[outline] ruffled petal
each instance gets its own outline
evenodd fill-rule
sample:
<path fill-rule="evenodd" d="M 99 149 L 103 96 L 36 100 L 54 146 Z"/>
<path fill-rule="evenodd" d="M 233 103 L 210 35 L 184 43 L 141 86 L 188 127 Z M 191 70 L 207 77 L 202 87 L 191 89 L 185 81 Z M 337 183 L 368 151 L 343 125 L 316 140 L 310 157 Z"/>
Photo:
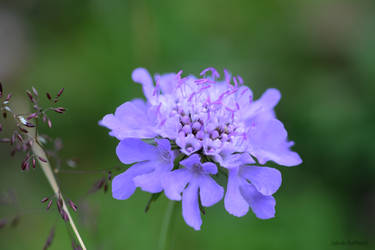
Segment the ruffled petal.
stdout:
<path fill-rule="evenodd" d="M 261 106 L 263 110 L 267 110 L 272 109 L 277 105 L 281 97 L 281 94 L 279 90 L 272 88 L 266 90 L 259 100 L 258 100 L 255 102 Z"/>
<path fill-rule="evenodd" d="M 124 200 L 129 198 L 134 192 L 136 188 L 136 187 L 133 181 L 133 178 L 139 175 L 146 174 L 152 171 L 152 167 L 149 162 L 145 162 L 147 163 L 139 163 L 134 165 L 121 174 L 118 175 L 113 179 L 112 184 L 112 192 L 113 198 L 120 200 Z"/>
<path fill-rule="evenodd" d="M 111 129 L 110 135 L 115 137 L 120 140 L 131 137 L 138 138 L 151 138 L 155 136 L 154 128 L 153 124 L 155 118 L 153 114 L 149 112 L 148 107 L 144 101 L 135 99 L 137 100 L 130 101 L 123 104 L 117 108 L 115 114 L 109 114 L 105 116 L 98 124 L 105 127 Z"/>
<path fill-rule="evenodd" d="M 281 97 L 279 90 L 275 89 L 268 89 L 261 97 L 260 99 L 251 103 L 245 110 L 241 110 L 241 114 L 243 119 L 250 123 L 252 119 L 259 118 L 263 119 L 267 119 L 274 118 L 275 117 L 273 109 L 277 104 L 279 101 Z"/>
<path fill-rule="evenodd" d="M 241 179 L 238 175 L 238 167 L 236 168 L 232 168 L 228 170 L 228 181 L 227 188 L 224 200 L 225 209 L 231 214 L 238 217 L 244 216 L 248 211 L 249 210 L 249 206 L 247 202 L 243 197 L 240 192 L 239 186 L 241 183 Z"/>
<path fill-rule="evenodd" d="M 237 167 L 242 165 L 251 164 L 255 163 L 254 159 L 251 157 L 249 153 L 238 153 L 234 154 L 230 153 L 231 154 L 227 154 L 224 152 L 222 152 L 216 156 L 215 159 L 222 167 L 228 168 L 232 168 Z"/>
<path fill-rule="evenodd" d="M 199 186 L 200 196 L 201 202 L 204 207 L 208 207 L 213 205 L 220 201 L 223 197 L 224 193 L 224 188 L 219 185 L 210 177 L 206 175 L 204 175 L 199 178 Z"/>
<path fill-rule="evenodd" d="M 132 73 L 132 78 L 134 82 L 139 83 L 143 86 L 143 91 L 145 96 L 150 103 L 155 104 L 156 98 L 156 97 L 154 94 L 154 89 L 153 80 L 149 73 L 146 69 L 142 68 L 136 68 Z"/>
<path fill-rule="evenodd" d="M 117 145 L 116 152 L 118 157 L 122 163 L 126 164 L 130 164 L 135 162 L 139 162 L 149 160 L 157 160 L 159 156 L 156 147 L 149 144 L 139 139 L 133 138 L 128 138 L 123 140 Z"/>
<path fill-rule="evenodd" d="M 190 183 L 186 189 L 184 190 L 182 200 L 182 211 L 183 217 L 186 223 L 190 226 L 196 230 L 200 230 L 200 229 L 202 222 L 200 214 L 200 212 L 198 200 L 198 185 L 194 183 Z"/>
<path fill-rule="evenodd" d="M 161 180 L 166 173 L 166 171 L 153 171 L 153 172 L 146 174 L 136 176 L 133 180 L 134 183 L 136 187 L 139 187 L 144 191 L 152 193 L 157 193 L 162 191 Z"/>
<path fill-rule="evenodd" d="M 164 175 L 162 181 L 162 186 L 164 190 L 165 195 L 171 200 L 181 200 L 181 194 L 190 180 L 191 180 L 191 172 L 186 169 L 177 169 Z"/>
<path fill-rule="evenodd" d="M 268 196 L 273 194 L 277 191 L 280 186 L 282 181 L 281 174 L 277 169 L 266 167 L 248 166 L 241 167 L 239 174 L 249 180 L 260 193 Z"/>
<path fill-rule="evenodd" d="M 285 145 L 278 150 L 270 151 L 272 150 L 261 150 L 257 152 L 257 157 L 259 161 L 261 164 L 265 164 L 268 160 L 271 160 L 275 162 L 280 165 L 287 166 L 287 167 L 296 166 L 302 163 L 302 160 L 298 153 L 292 151 L 287 148 L 289 147 Z"/>
<path fill-rule="evenodd" d="M 177 75 L 174 73 L 169 73 L 167 74 L 159 75 L 155 75 L 155 79 L 158 79 L 159 84 L 160 88 L 164 94 L 168 94 L 173 93 L 173 92 L 176 88 L 177 84 Z"/>
<path fill-rule="evenodd" d="M 269 219 L 274 217 L 275 215 L 275 208 L 276 202 L 273 196 L 265 196 L 258 192 L 254 186 L 250 184 L 247 183 L 240 186 L 241 193 L 248 203 L 257 217 L 261 219 Z"/>
<path fill-rule="evenodd" d="M 299 165 L 302 161 L 298 154 L 290 150 L 289 148 L 292 144 L 287 141 L 287 133 L 283 125 L 279 120 L 275 119 L 270 120 L 261 122 L 259 124 L 255 124 L 255 129 L 250 129 L 249 136 L 249 140 L 252 142 L 250 151 L 258 160 L 262 165 L 269 160 L 272 160 L 280 165 L 289 166 L 294 166 Z"/>

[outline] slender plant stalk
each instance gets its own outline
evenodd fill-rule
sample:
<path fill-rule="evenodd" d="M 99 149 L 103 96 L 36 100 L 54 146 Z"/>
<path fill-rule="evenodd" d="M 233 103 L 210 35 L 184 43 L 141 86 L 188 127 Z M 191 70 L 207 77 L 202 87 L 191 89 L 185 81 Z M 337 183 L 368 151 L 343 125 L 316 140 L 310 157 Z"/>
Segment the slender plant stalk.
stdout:
<path fill-rule="evenodd" d="M 176 202 L 174 201 L 169 201 L 168 205 L 163 221 L 160 235 L 158 247 L 158 250 L 166 250 L 167 248 L 167 241 L 171 223 L 174 212 L 176 206 Z"/>
<path fill-rule="evenodd" d="M 37 138 L 37 130 L 28 128 L 29 132 L 29 136 L 31 137 L 33 141 L 32 148 L 33 153 L 37 156 L 41 157 L 46 160 L 46 162 L 42 161 L 39 158 L 38 161 L 48 181 L 56 196 L 57 197 L 61 197 L 63 205 L 63 209 L 67 213 L 69 220 L 70 225 L 80 245 L 83 250 L 87 250 L 87 249 L 76 227 L 72 217 L 66 205 L 66 203 L 61 193 L 55 177 L 54 175 L 45 150 L 41 146 Z M 35 134 L 35 137 L 34 137 L 30 135 Z"/>

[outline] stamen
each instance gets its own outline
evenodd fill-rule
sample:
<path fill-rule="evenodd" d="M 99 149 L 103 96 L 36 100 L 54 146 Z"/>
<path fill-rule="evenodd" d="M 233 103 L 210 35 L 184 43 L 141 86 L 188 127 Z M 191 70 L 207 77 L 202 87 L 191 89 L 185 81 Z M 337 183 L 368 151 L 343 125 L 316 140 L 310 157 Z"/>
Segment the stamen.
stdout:
<path fill-rule="evenodd" d="M 241 97 L 248 91 L 250 90 L 247 88 L 245 88 L 241 93 L 240 95 Z M 252 97 L 253 98 L 251 94 L 249 97 L 249 103 L 253 102 L 252 101 Z"/>
<path fill-rule="evenodd" d="M 243 132 L 242 135 L 243 139 L 246 140 L 247 140 L 247 136 L 246 132 Z"/>
<path fill-rule="evenodd" d="M 242 96 L 248 91 L 250 90 L 247 88 L 245 88 L 241 93 L 240 95 Z"/>
<path fill-rule="evenodd" d="M 167 118 L 163 119 L 161 123 L 160 122 L 160 127 L 163 127 L 167 120 Z"/>
<path fill-rule="evenodd" d="M 185 83 L 188 78 L 189 77 L 183 77 L 185 78 L 180 78 L 178 81 L 177 89 L 178 88 L 179 88 Z"/>
<path fill-rule="evenodd" d="M 160 113 L 160 111 L 162 103 L 161 103 L 157 106 L 156 113 L 158 116 Z"/>
<path fill-rule="evenodd" d="M 208 96 L 206 102 L 209 104 L 211 104 L 211 101 L 210 96 Z"/>
<path fill-rule="evenodd" d="M 198 90 L 198 93 L 200 93 L 204 90 L 209 88 L 213 86 L 210 85 L 206 85 L 208 86 L 202 87 L 202 88 Z"/>
<path fill-rule="evenodd" d="M 176 75 L 176 80 L 179 80 L 177 81 L 181 80 L 181 76 L 183 72 L 183 70 L 180 70 Z"/>
<path fill-rule="evenodd" d="M 236 77 L 233 77 L 233 80 L 235 85 L 234 85 L 236 89 L 238 87 L 238 83 Z"/>
<path fill-rule="evenodd" d="M 242 77 L 238 75 L 237 78 L 238 80 L 240 85 L 242 85 L 244 82 Z"/>
<path fill-rule="evenodd" d="M 193 92 L 188 99 L 188 102 L 191 102 L 192 98 L 198 93 L 194 92 Z"/>
<path fill-rule="evenodd" d="M 207 82 L 210 81 L 206 78 L 201 78 L 203 79 L 198 79 L 193 81 L 198 84 L 202 84 Z"/>
<path fill-rule="evenodd" d="M 230 84 L 230 80 L 231 76 L 228 70 L 226 69 L 224 69 L 224 75 L 225 81 L 229 84 Z"/>
<path fill-rule="evenodd" d="M 160 77 L 157 77 L 156 82 L 156 84 L 153 92 L 153 96 L 155 96 L 159 90 L 160 86 Z"/>
<path fill-rule="evenodd" d="M 212 75 L 214 79 L 216 78 L 220 78 L 220 75 L 216 69 L 212 67 L 211 67 L 204 69 L 200 74 L 201 76 L 205 75 L 208 71 L 211 71 L 212 73 Z"/>
<path fill-rule="evenodd" d="M 231 91 L 229 91 L 228 96 L 233 94 L 237 92 L 237 91 L 240 89 L 236 88 Z"/>
<path fill-rule="evenodd" d="M 225 107 L 226 110 L 230 112 L 234 112 L 236 111 L 228 107 Z"/>
<path fill-rule="evenodd" d="M 217 100 L 212 103 L 214 104 L 221 104 L 222 100 L 226 94 L 227 94 L 231 92 L 228 90 L 226 91 L 220 95 L 218 99 Z"/>
<path fill-rule="evenodd" d="M 236 102 L 236 106 L 237 110 L 240 110 L 240 106 L 239 106 L 238 102 Z"/>
<path fill-rule="evenodd" d="M 226 110 L 230 112 L 231 112 L 231 117 L 233 121 L 234 118 L 234 114 L 236 111 L 232 109 L 228 108 L 230 107 L 225 107 Z"/>

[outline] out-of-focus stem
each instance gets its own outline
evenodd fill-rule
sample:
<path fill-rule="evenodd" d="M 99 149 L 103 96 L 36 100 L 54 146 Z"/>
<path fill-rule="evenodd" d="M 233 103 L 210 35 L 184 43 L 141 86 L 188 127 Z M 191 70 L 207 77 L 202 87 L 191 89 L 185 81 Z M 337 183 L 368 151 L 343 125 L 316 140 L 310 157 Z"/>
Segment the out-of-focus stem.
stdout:
<path fill-rule="evenodd" d="M 32 150 L 35 155 L 39 157 L 41 157 L 46 160 L 46 162 L 42 161 L 39 158 L 38 161 L 47 179 L 57 198 L 61 197 L 63 204 L 63 208 L 66 213 L 67 213 L 69 220 L 70 225 L 80 245 L 83 250 L 87 250 L 83 241 L 76 227 L 72 217 L 70 214 L 65 201 L 61 194 L 60 189 L 58 185 L 49 162 L 47 155 L 43 148 L 41 146 L 37 138 L 37 133 L 35 129 L 32 129 L 28 128 L 29 133 L 30 137 L 33 141 L 32 146 Z M 32 136 L 34 133 L 36 136 Z"/>
<path fill-rule="evenodd" d="M 167 249 L 167 245 L 168 233 L 169 235 L 171 221 L 173 216 L 176 204 L 176 202 L 174 201 L 169 201 L 168 206 L 166 211 L 165 216 L 162 223 L 162 226 L 160 234 L 159 242 L 158 246 L 158 250 L 165 250 Z"/>

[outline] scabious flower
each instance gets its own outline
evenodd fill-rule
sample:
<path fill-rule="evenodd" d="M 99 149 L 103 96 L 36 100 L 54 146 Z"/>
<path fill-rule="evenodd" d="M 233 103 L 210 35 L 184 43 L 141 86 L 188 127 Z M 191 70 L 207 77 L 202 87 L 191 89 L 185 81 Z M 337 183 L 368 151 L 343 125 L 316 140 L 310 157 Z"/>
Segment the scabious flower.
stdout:
<path fill-rule="evenodd" d="M 251 209 L 259 219 L 266 219 L 274 217 L 276 203 L 273 195 L 281 185 L 281 173 L 276 169 L 264 166 L 269 160 L 284 166 L 298 166 L 302 161 L 298 154 L 289 149 L 294 143 L 287 140 L 287 133 L 283 125 L 275 116 L 274 108 L 282 97 L 277 89 L 268 89 L 259 100 L 254 100 L 252 90 L 243 84 L 243 80 L 240 76 L 232 77 L 228 71 L 224 70 L 224 79 L 219 81 L 220 75 L 214 68 L 208 68 L 202 71 L 199 78 L 191 75 L 182 77 L 182 72 L 158 75 L 153 79 L 145 69 L 139 68 L 133 71 L 132 80 L 142 85 L 146 101 L 138 99 L 125 103 L 118 107 L 114 114 L 108 114 L 99 123 L 110 129 L 110 135 L 116 137 L 120 142 L 117 148 L 117 155 L 124 164 L 134 164 L 123 173 L 114 178 L 112 186 L 113 197 L 121 200 L 129 198 L 138 186 L 146 192 L 155 193 L 163 192 L 171 200 L 182 200 L 183 216 L 187 224 L 197 230 L 201 228 L 200 206 L 209 207 L 220 201 L 224 195 L 224 189 L 213 179 L 220 174 L 228 178 L 224 200 L 225 209 L 232 215 L 243 216 Z"/>

